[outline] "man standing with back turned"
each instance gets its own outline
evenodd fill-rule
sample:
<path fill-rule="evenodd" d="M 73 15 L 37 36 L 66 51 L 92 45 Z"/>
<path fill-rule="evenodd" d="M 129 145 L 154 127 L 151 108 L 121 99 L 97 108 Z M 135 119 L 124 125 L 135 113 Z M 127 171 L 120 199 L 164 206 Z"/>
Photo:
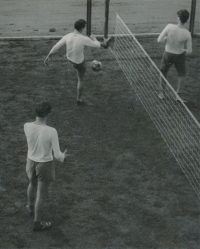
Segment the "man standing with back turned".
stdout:
<path fill-rule="evenodd" d="M 62 162 L 64 161 L 65 157 L 67 157 L 67 149 L 62 153 L 60 150 L 58 135 L 56 129 L 52 127 L 46 125 L 47 117 L 51 110 L 51 106 L 48 102 L 44 101 L 37 104 L 36 108 L 36 112 L 37 116 L 35 121 L 31 122 L 25 123 L 24 127 L 24 131 L 27 139 L 28 147 L 28 153 L 27 158 L 26 171 L 29 181 L 28 190 L 27 188 L 29 214 L 34 216 L 34 220 L 33 231 L 41 231 L 47 229 L 51 227 L 51 222 L 46 222 L 42 221 L 42 215 L 44 200 L 47 194 L 50 183 L 55 180 L 55 168 L 53 160 L 53 152 L 56 159 Z"/>
<path fill-rule="evenodd" d="M 71 63 L 75 69 L 76 69 L 78 78 L 77 91 L 77 105 L 81 105 L 81 98 L 83 90 L 84 82 L 83 82 L 86 70 L 86 67 L 84 57 L 84 50 L 85 46 L 95 47 L 100 48 L 100 47 L 107 48 L 108 48 L 108 42 L 110 38 L 106 39 L 102 42 L 97 41 L 96 37 L 93 36 L 90 38 L 82 34 L 84 30 L 86 24 L 85 20 L 80 19 L 74 23 L 74 31 L 64 36 L 60 41 L 56 43 L 49 53 L 44 62 L 45 65 L 47 65 L 49 61 L 50 56 L 59 50 L 62 46 L 66 45 L 67 54 L 67 58 Z"/>
<path fill-rule="evenodd" d="M 174 64 L 178 74 L 178 80 L 177 91 L 176 89 L 177 94 L 181 94 L 183 90 L 184 87 L 186 71 L 185 66 L 185 54 L 193 53 L 192 52 L 192 40 L 190 32 L 185 28 L 185 24 L 189 18 L 189 12 L 186 10 L 179 10 L 177 13 L 177 20 L 178 24 L 176 25 L 172 24 L 168 24 L 164 29 L 159 36 L 157 41 L 160 43 L 161 42 L 165 42 L 166 40 L 165 50 L 162 58 L 161 65 L 161 71 L 162 73 L 166 78 L 169 68 Z M 162 90 L 158 95 L 160 99 L 164 99 L 165 98 L 164 93 L 164 86 L 162 86 Z"/>

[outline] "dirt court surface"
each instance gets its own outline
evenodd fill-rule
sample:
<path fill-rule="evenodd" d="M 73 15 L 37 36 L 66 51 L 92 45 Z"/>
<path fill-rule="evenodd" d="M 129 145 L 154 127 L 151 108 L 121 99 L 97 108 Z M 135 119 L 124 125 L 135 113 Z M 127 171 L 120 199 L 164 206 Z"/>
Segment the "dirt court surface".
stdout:
<path fill-rule="evenodd" d="M 0 69 L 1 73 L 0 102 L 0 132 L 1 136 L 0 173 L 0 249 L 14 249 L 18 248 L 31 249 L 194 249 L 200 249 L 200 201 L 135 94 L 110 51 L 101 49 L 87 49 L 86 54 L 87 69 L 85 90 L 83 96 L 84 104 L 76 107 L 76 75 L 74 69 L 66 59 L 64 49 L 52 58 L 49 68 L 44 66 L 43 61 L 56 40 L 39 41 L 0 41 Z M 48 125 L 55 127 L 58 132 L 62 151 L 67 148 L 70 156 L 64 164 L 56 162 L 56 181 L 52 184 L 45 204 L 44 219 L 53 223 L 52 229 L 41 233 L 32 233 L 33 218 L 29 217 L 25 207 L 27 202 L 26 190 L 28 182 L 25 169 L 27 145 L 23 129 L 24 123 L 35 120 L 35 104 L 43 99 L 51 101 L 53 111 L 49 116 Z M 86 18 L 85 0 L 48 0 L 33 1 L 21 0 L 17 2 L 12 0 L 1 0 L 0 12 L 1 16 L 0 36 L 52 35 L 48 29 L 54 26 L 57 30 L 53 35 L 62 35 L 71 30 L 71 26 L 77 18 Z M 179 1 L 128 0 L 126 1 L 111 1 L 111 6 L 120 14 L 133 33 L 148 32 L 160 32 L 166 23 L 170 22 L 179 7 Z M 185 97 L 188 102 L 187 106 L 200 123 L 200 88 L 199 83 L 200 39 L 193 39 L 193 54 L 186 58 L 188 72 L 186 80 Z M 139 38 L 140 42 L 155 63 L 159 66 L 164 46 L 156 43 L 156 38 Z M 105 15 L 100 1 L 94 1 L 93 32 L 102 34 L 102 20 L 100 16 Z M 103 65 L 103 70 L 95 74 L 91 69 L 90 64 L 93 59 L 99 59 Z M 171 68 L 168 80 L 176 88 L 177 76 L 175 70 Z M 114 29 L 114 9 L 111 13 L 110 28 L 111 34 Z M 182 7 L 189 9 L 191 0 L 183 0 Z M 198 5 L 196 32 L 199 32 L 199 2 Z M 64 8 L 65 2 L 69 8 Z"/>
<path fill-rule="evenodd" d="M 65 57 L 63 50 L 54 57 L 48 67 L 44 66 L 43 61 L 47 53 L 56 41 L 6 41 L 0 43 L 1 59 L 1 89 L 0 93 L 1 109 L 1 117 L 0 196 L 1 219 L 0 234 L 0 249 L 27 248 L 35 249 L 40 248 L 50 249 L 69 248 L 98 249 L 102 248 L 117 249 L 146 249 L 150 248 L 167 249 L 199 248 L 200 242 L 200 233 L 199 200 L 184 174 L 172 156 L 146 112 L 141 105 L 109 50 L 97 49 L 90 49 L 86 51 L 86 59 L 88 66 L 84 96 L 85 103 L 81 106 L 75 106 L 76 86 L 76 76 L 74 70 Z M 45 98 L 51 102 L 53 109 L 49 117 L 48 124 L 58 130 L 62 151 L 67 147 L 70 156 L 64 164 L 56 162 L 56 180 L 52 185 L 45 205 L 44 220 L 52 220 L 53 226 L 51 230 L 40 233 L 32 233 L 33 220 L 28 215 L 25 208 L 27 201 L 26 195 L 27 179 L 25 172 L 25 167 L 27 147 L 23 129 L 24 122 L 35 120 L 34 104 Z M 194 52 L 194 56 L 186 58 L 189 69 L 188 81 L 186 89 L 193 90 L 196 86 L 196 94 L 188 95 L 191 110 L 200 120 L 199 97 L 199 75 L 198 68 L 192 65 L 198 65 L 200 57 Z M 158 55 L 154 55 L 155 43 L 155 38 L 139 40 L 158 65 L 163 47 L 157 47 Z M 103 64 L 103 70 L 95 74 L 90 67 L 90 61 L 98 58 Z M 194 40 L 194 51 L 199 49 L 199 40 Z M 176 82 L 176 74 L 171 71 L 170 80 Z"/>

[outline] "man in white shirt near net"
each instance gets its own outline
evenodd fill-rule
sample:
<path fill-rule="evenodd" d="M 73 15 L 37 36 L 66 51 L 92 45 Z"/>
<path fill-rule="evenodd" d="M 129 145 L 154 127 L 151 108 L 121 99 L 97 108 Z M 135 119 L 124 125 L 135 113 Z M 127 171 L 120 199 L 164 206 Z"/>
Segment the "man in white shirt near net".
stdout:
<path fill-rule="evenodd" d="M 59 50 L 62 46 L 66 45 L 66 54 L 67 58 L 72 64 L 75 69 L 76 69 L 78 78 L 77 91 L 77 105 L 81 105 L 81 98 L 83 90 L 84 82 L 83 83 L 86 70 L 86 67 L 84 59 L 84 50 L 85 46 L 95 47 L 100 48 L 100 47 L 107 48 L 108 48 L 108 43 L 110 38 L 106 39 L 102 42 L 97 41 L 96 37 L 92 36 L 90 38 L 82 34 L 86 24 L 85 20 L 80 19 L 74 23 L 74 31 L 64 36 L 60 41 L 55 44 L 49 53 L 44 62 L 45 65 L 47 65 L 49 61 L 50 56 Z"/>
<path fill-rule="evenodd" d="M 178 24 L 176 25 L 172 24 L 168 24 L 161 33 L 158 38 L 158 42 L 165 42 L 166 40 L 165 50 L 162 58 L 161 65 L 161 71 L 162 73 L 166 78 L 169 68 L 174 64 L 178 74 L 178 83 L 176 92 L 179 94 L 183 93 L 182 92 L 184 87 L 186 71 L 185 66 L 185 54 L 193 53 L 192 52 L 192 40 L 190 32 L 185 28 L 185 24 L 189 18 L 189 12 L 186 10 L 179 10 L 177 13 L 177 20 Z M 163 88 L 163 92 L 162 90 L 159 94 L 159 98 L 163 99 L 165 98 L 164 94 L 164 86 L 162 86 Z"/>
<path fill-rule="evenodd" d="M 47 194 L 48 188 L 51 182 L 55 180 L 55 169 L 53 161 L 53 156 L 52 151 L 54 154 L 54 156 L 58 161 L 63 162 L 66 156 L 67 150 L 62 153 L 60 150 L 58 135 L 56 129 L 46 125 L 47 117 L 51 110 L 51 105 L 47 102 L 42 102 L 37 105 L 36 110 L 37 117 L 35 122 L 25 123 L 24 127 L 24 131 L 27 139 L 28 149 L 26 169 L 26 172 L 29 179 L 29 183 L 27 191 L 28 199 L 28 206 L 29 214 L 34 216 L 34 220 L 33 231 L 41 231 L 50 227 L 51 227 L 51 222 L 46 222 L 42 221 L 42 213 L 43 203 L 45 198 Z"/>

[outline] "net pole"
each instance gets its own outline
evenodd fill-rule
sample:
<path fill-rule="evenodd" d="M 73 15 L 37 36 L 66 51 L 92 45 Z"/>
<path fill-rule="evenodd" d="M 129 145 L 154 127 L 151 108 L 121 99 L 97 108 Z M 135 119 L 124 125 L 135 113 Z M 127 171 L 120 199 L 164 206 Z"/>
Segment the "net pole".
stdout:
<path fill-rule="evenodd" d="M 108 36 L 108 28 L 109 14 L 109 6 L 110 0 L 105 0 L 105 17 L 104 32 L 104 38 L 107 38 Z"/>
<path fill-rule="evenodd" d="M 91 35 L 91 22 L 92 8 L 92 0 L 87 0 L 87 26 L 86 35 L 89 36 Z"/>
<path fill-rule="evenodd" d="M 189 28 L 189 32 L 190 30 L 192 37 L 194 33 L 194 26 L 195 18 L 196 4 L 196 0 L 192 0 L 191 7 L 190 23 Z"/>

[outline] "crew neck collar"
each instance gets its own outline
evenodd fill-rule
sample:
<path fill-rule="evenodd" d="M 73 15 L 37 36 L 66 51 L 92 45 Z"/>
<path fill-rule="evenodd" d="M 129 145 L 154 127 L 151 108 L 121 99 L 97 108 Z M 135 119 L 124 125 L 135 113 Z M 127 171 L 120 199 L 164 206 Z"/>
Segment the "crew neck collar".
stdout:
<path fill-rule="evenodd" d="M 73 33 L 76 34 L 77 34 L 81 35 L 82 33 L 75 29 Z"/>

